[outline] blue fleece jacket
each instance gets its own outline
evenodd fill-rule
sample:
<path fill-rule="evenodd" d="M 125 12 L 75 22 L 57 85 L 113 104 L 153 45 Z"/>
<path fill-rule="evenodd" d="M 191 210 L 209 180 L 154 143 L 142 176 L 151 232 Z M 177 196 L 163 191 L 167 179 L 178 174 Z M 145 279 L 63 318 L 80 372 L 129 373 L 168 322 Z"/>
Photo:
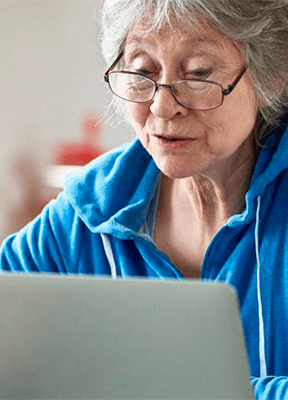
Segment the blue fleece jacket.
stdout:
<path fill-rule="evenodd" d="M 7 238 L 1 248 L 0 261 L 1 271 L 32 271 L 120 276 L 125 277 L 139 276 L 164 279 L 169 278 L 183 279 L 182 275 L 166 256 L 156 248 L 151 233 L 159 183 L 161 175 L 153 161 L 136 138 L 134 141 L 105 154 L 82 169 L 80 173 L 68 176 L 64 190 L 57 199 L 50 202 L 39 216 L 18 233 Z M 248 352 L 252 379 L 257 399 L 282 399 L 288 395 L 288 186 L 288 130 L 283 126 L 270 134 L 259 156 L 246 198 L 246 207 L 242 213 L 231 217 L 214 238 L 207 251 L 203 263 L 201 275 L 202 280 L 223 281 L 233 286 L 238 292 L 242 320 Z"/>

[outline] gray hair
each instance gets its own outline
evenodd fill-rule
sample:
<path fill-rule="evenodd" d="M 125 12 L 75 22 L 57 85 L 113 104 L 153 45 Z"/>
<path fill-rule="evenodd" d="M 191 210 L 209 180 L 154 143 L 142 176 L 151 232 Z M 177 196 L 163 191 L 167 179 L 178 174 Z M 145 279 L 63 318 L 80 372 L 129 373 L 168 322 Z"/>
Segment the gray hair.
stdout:
<path fill-rule="evenodd" d="M 258 95 L 261 132 L 258 132 L 258 140 L 264 137 L 267 126 L 275 126 L 279 123 L 279 119 L 288 106 L 288 0 L 283 0 L 105 0 L 102 12 L 102 51 L 107 64 L 111 63 L 125 47 L 125 42 L 128 34 L 135 24 L 145 18 L 145 25 L 149 20 L 149 28 L 151 32 L 160 28 L 167 23 L 172 25 L 175 20 L 187 26 L 194 24 L 199 16 L 204 19 L 215 29 L 237 43 L 241 44 Z"/>

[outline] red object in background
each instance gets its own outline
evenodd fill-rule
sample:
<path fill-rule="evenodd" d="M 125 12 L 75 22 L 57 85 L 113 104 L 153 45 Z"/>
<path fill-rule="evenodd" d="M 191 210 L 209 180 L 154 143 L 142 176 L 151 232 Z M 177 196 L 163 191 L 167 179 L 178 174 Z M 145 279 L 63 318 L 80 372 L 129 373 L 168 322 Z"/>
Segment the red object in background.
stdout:
<path fill-rule="evenodd" d="M 82 166 L 88 163 L 99 156 L 105 152 L 101 145 L 97 144 L 100 134 L 101 128 L 99 117 L 95 112 L 85 114 L 81 121 L 81 127 L 82 141 L 78 142 L 74 141 L 65 142 L 57 144 L 53 152 L 53 164 Z"/>

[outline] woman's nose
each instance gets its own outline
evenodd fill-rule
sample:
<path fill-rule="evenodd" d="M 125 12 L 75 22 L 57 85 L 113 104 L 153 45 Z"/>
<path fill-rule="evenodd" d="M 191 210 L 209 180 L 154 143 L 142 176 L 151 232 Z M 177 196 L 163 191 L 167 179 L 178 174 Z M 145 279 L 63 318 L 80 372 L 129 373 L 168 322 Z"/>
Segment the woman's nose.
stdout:
<path fill-rule="evenodd" d="M 158 85 L 158 89 L 150 106 L 150 110 L 156 117 L 167 120 L 172 118 L 176 115 L 186 116 L 188 112 L 188 109 L 180 104 L 173 95 L 172 92 L 173 88 L 169 85 L 163 85 Z"/>

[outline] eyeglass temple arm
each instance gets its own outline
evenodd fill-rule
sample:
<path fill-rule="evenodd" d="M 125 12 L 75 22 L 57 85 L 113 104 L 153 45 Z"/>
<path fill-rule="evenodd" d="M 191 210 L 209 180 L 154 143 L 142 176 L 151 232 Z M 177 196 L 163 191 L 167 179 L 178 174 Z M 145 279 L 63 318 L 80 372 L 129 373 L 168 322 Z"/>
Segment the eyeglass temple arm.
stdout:
<path fill-rule="evenodd" d="M 114 68 L 118 63 L 122 57 L 124 53 L 124 52 L 123 50 L 112 64 L 107 70 L 104 74 L 104 81 L 107 82 L 108 82 L 108 76 L 109 72 L 113 70 Z"/>
<path fill-rule="evenodd" d="M 223 89 L 222 94 L 223 92 L 223 96 L 225 96 L 229 94 L 230 94 L 237 84 L 243 75 L 246 71 L 247 70 L 247 66 L 245 66 L 238 76 L 236 78 L 231 85 L 229 85 L 227 89 Z"/>

